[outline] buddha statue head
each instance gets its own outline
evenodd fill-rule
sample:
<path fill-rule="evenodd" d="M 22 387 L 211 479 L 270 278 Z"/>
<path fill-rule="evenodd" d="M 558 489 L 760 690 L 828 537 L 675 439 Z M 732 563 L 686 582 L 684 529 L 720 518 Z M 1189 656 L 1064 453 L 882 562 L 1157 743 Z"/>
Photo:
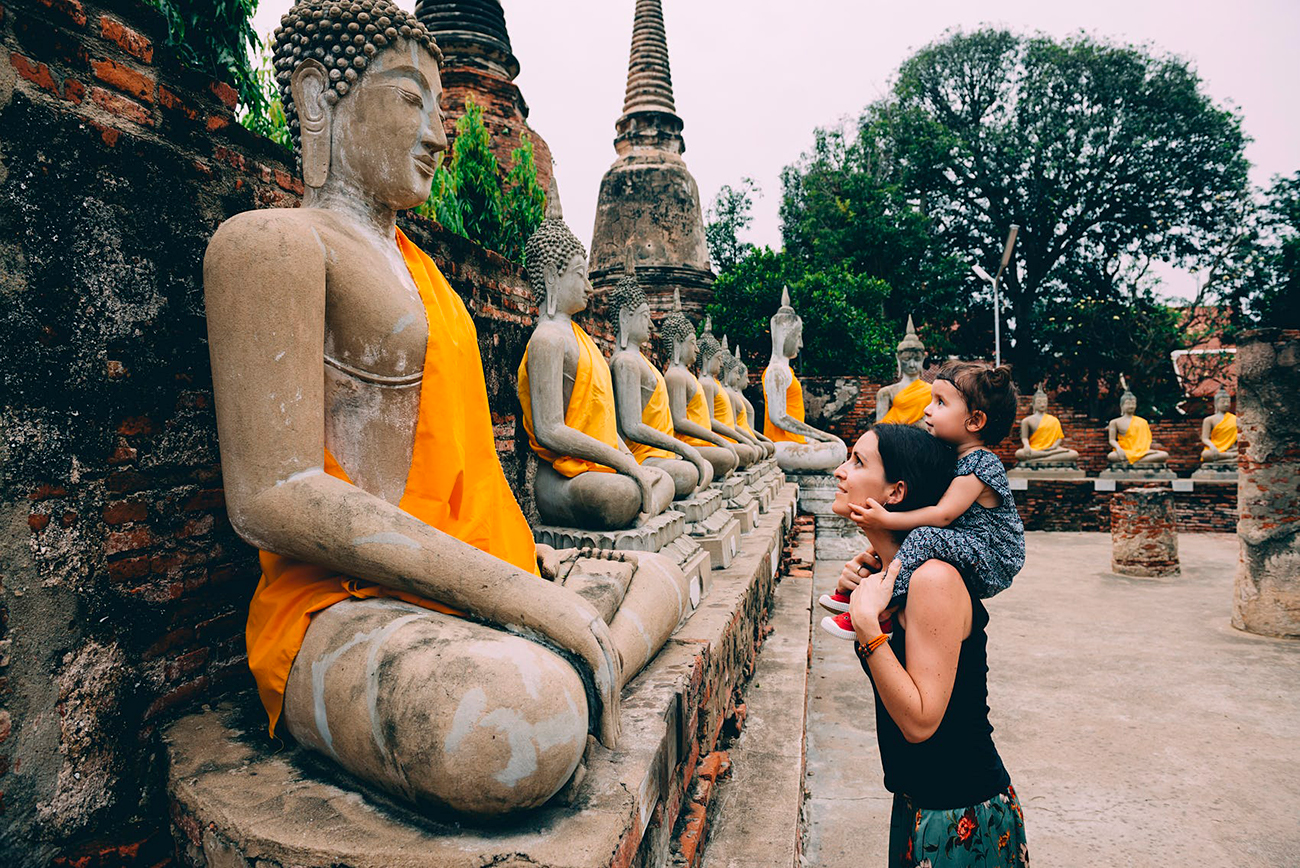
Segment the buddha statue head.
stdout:
<path fill-rule="evenodd" d="M 803 346 L 802 337 L 803 322 L 791 305 L 788 287 L 783 287 L 781 305 L 776 313 L 770 319 L 773 355 L 793 360 Z"/>
<path fill-rule="evenodd" d="M 1230 412 L 1232 404 L 1232 396 L 1222 384 L 1215 394 L 1213 401 L 1214 410 L 1216 414 L 1225 414 Z"/>
<path fill-rule="evenodd" d="M 588 278 L 588 262 L 586 249 L 564 222 L 556 181 L 552 177 L 544 219 L 525 244 L 525 258 L 529 282 L 540 307 L 549 318 L 561 313 L 571 315 L 586 308 L 591 285 Z"/>
<path fill-rule="evenodd" d="M 729 376 L 729 381 L 733 388 L 740 390 L 744 388 L 748 381 L 748 370 L 741 354 L 741 349 L 737 343 L 733 354 L 727 357 L 731 360 L 726 364 Z"/>
<path fill-rule="evenodd" d="M 698 343 L 694 328 L 682 310 L 679 290 L 674 290 L 674 308 L 660 323 L 660 333 L 665 344 L 666 354 L 672 364 L 679 364 L 689 368 L 695 361 L 698 350 Z"/>
<path fill-rule="evenodd" d="M 617 328 L 617 341 L 619 350 L 642 346 L 650 337 L 652 325 L 649 306 L 643 289 L 633 273 L 628 272 L 617 283 L 608 293 L 609 313 Z"/>
<path fill-rule="evenodd" d="M 1032 399 L 1032 412 L 1036 414 L 1042 414 L 1046 412 L 1048 407 L 1048 396 L 1040 385 L 1036 390 Z"/>
<path fill-rule="evenodd" d="M 917 335 L 915 330 L 912 316 L 909 314 L 905 335 L 896 347 L 896 356 L 898 364 L 898 372 L 900 377 L 916 377 L 920 374 L 926 353 L 925 347 Z"/>
<path fill-rule="evenodd" d="M 722 346 L 712 332 L 711 327 L 711 316 L 706 316 L 701 334 L 698 340 L 698 350 L 701 375 L 709 377 L 717 377 L 721 371 L 721 358 Z"/>
<path fill-rule="evenodd" d="M 418 206 L 428 198 L 440 153 L 448 147 L 438 103 L 442 88 L 439 74 L 440 50 L 424 26 L 413 16 L 386 0 L 300 0 L 284 15 L 274 33 L 273 64 L 285 115 L 299 158 L 309 203 L 323 194 L 354 201 L 360 190 L 376 204 L 394 211 Z"/>
<path fill-rule="evenodd" d="M 1119 402 L 1121 416 L 1122 415 L 1130 416 L 1135 414 L 1137 410 L 1137 399 L 1134 393 L 1128 388 L 1125 377 L 1121 373 L 1120 380 L 1120 385 L 1123 390 Z"/>

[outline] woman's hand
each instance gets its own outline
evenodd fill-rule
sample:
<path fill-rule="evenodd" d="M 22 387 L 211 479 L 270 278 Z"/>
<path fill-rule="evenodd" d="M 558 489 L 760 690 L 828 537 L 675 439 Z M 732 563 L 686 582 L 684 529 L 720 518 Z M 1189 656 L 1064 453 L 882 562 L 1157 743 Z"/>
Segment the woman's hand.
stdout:
<path fill-rule="evenodd" d="M 874 499 L 868 498 L 865 505 L 850 504 L 850 518 L 864 533 L 876 530 L 901 530 L 892 523 L 893 514 Z"/>
<path fill-rule="evenodd" d="M 845 563 L 837 584 L 837 593 L 850 594 L 858 585 L 862 578 L 880 569 L 881 565 L 880 559 L 872 547 L 869 545 L 862 553 Z"/>
<path fill-rule="evenodd" d="M 875 573 L 861 580 L 851 594 L 849 612 L 859 640 L 864 643 L 881 634 L 880 618 L 890 604 L 895 580 L 901 567 L 901 561 L 894 559 L 887 570 Z"/>

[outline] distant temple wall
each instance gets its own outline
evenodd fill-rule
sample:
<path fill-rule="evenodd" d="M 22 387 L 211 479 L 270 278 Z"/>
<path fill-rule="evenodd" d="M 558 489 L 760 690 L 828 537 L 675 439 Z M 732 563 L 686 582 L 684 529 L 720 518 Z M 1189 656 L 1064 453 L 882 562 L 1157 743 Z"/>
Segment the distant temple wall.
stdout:
<path fill-rule="evenodd" d="M 201 275 L 205 246 L 220 222 L 244 209 L 296 205 L 303 190 L 289 153 L 236 123 L 234 90 L 181 67 L 165 46 L 166 27 L 158 12 L 134 0 L 5 0 L 0 11 L 0 471 L 0 847 L 8 864 L 157 865 L 170 855 L 157 732 L 176 715 L 250 684 L 243 633 L 246 608 L 259 575 L 256 552 L 235 535 L 226 518 L 213 408 Z M 477 321 L 499 453 L 511 483 L 530 516 L 533 467 L 519 422 L 514 375 L 537 312 L 521 268 L 418 217 L 402 226 L 438 263 Z M 610 346 L 609 328 L 592 326 L 597 339 Z"/>

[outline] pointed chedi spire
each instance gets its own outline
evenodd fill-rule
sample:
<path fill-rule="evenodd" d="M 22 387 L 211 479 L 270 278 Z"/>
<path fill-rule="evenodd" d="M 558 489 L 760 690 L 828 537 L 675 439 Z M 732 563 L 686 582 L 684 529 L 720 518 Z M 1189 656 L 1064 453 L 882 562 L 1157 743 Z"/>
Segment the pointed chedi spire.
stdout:
<path fill-rule="evenodd" d="M 675 113 L 675 107 L 661 0 L 638 0 L 635 13 L 627 83 L 623 112 L 627 114 L 638 111 L 655 111 Z"/>

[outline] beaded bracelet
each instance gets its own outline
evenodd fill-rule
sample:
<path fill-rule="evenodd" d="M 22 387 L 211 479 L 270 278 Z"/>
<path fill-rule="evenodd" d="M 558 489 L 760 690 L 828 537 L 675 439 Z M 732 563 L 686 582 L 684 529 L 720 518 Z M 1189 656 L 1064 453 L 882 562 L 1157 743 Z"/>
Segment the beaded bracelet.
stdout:
<path fill-rule="evenodd" d="M 883 633 L 873 638 L 865 645 L 855 640 L 855 649 L 860 656 L 864 659 L 868 657 L 883 644 L 888 641 L 888 635 Z"/>

